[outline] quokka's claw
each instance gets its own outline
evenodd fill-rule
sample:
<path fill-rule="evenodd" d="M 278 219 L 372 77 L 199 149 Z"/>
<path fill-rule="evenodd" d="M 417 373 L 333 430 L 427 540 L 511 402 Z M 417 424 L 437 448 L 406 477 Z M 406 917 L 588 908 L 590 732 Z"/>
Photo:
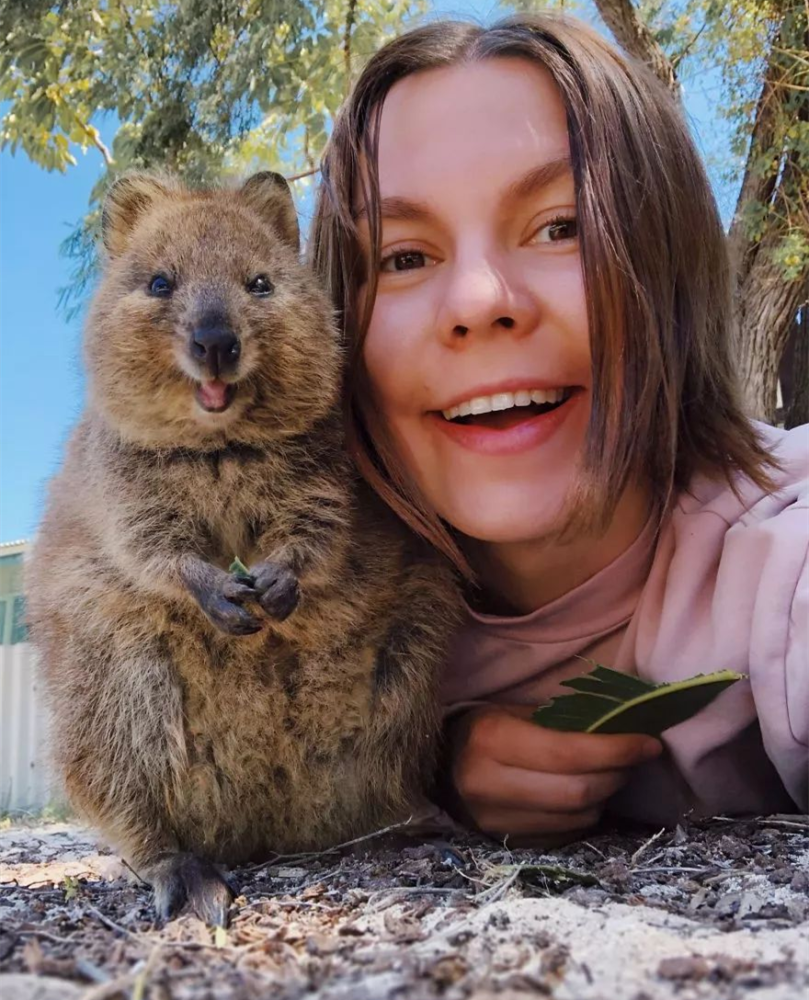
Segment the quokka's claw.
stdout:
<path fill-rule="evenodd" d="M 224 877 L 214 865 L 189 853 L 177 853 L 164 856 L 149 872 L 158 920 L 165 923 L 177 916 L 187 905 L 194 914 L 209 925 L 227 927 L 228 910 L 235 894 Z"/>
<path fill-rule="evenodd" d="M 263 623 L 258 617 L 239 604 L 222 597 L 213 599 L 203 607 L 203 611 L 211 622 L 221 631 L 231 635 L 243 635 L 254 634 L 262 629 Z"/>
<path fill-rule="evenodd" d="M 283 621 L 294 611 L 300 601 L 300 591 L 297 577 L 288 567 L 270 561 L 266 561 L 251 568 L 257 599 L 268 615 L 278 621 Z"/>

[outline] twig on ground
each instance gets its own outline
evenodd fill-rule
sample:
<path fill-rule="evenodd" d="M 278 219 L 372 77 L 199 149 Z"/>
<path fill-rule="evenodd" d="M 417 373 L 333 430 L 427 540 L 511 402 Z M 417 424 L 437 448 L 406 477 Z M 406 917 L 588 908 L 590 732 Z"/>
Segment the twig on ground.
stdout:
<path fill-rule="evenodd" d="M 404 895 L 418 894 L 435 895 L 449 895 L 453 893 L 463 893 L 463 889 L 422 886 L 412 886 L 408 887 L 396 887 L 377 890 L 370 894 L 366 904 L 368 913 L 379 913 L 400 901 L 399 896 Z M 372 900 L 376 897 L 383 897 L 385 903 L 379 906 L 371 905 Z"/>
<path fill-rule="evenodd" d="M 519 877 L 522 866 L 516 866 L 514 871 L 508 876 L 482 892 L 477 894 L 474 898 L 476 902 L 483 902 L 490 904 L 498 900 L 503 896 Z"/>
<path fill-rule="evenodd" d="M 414 818 L 412 814 L 408 819 L 342 843 L 333 846 L 317 852 L 305 852 L 297 854 L 278 854 L 271 860 L 244 867 L 244 871 L 252 871 L 274 865 L 280 860 L 289 861 L 295 860 L 299 861 L 315 859 L 341 850 L 345 848 L 386 834 L 409 825 L 413 822 Z M 426 817 L 416 817 L 417 822 Z"/>
<path fill-rule="evenodd" d="M 146 881 L 130 864 L 125 858 L 121 857 L 120 860 L 123 866 L 134 875 L 141 884 L 150 889 L 152 888 L 151 884 Z"/>
<path fill-rule="evenodd" d="M 689 873 L 702 874 L 714 871 L 714 866 L 704 867 L 700 868 L 683 866 L 652 866 L 648 867 L 638 868 L 633 869 L 633 874 L 668 873 Z"/>
<path fill-rule="evenodd" d="M 23 929 L 15 932 L 23 937 L 34 937 L 59 945 L 71 943 L 73 936 L 65 937 L 60 937 L 38 929 Z"/>
<path fill-rule="evenodd" d="M 143 943 L 142 938 L 137 934 L 131 931 L 107 917 L 93 905 L 87 905 L 86 910 L 94 916 L 107 928 L 141 944 Z"/>
<path fill-rule="evenodd" d="M 480 878 L 476 878 L 459 869 L 455 873 L 468 881 L 476 885 L 487 886 L 485 879 Z"/>
<path fill-rule="evenodd" d="M 591 843 L 587 841 L 582 841 L 583 846 L 585 846 L 590 849 L 595 853 L 599 855 L 603 860 L 608 860 L 606 855 L 601 850 Z"/>
<path fill-rule="evenodd" d="M 806 817 L 796 816 L 779 816 L 763 817 L 757 820 L 758 824 L 764 826 L 770 826 L 790 830 L 797 830 L 804 831 L 809 830 L 809 816 Z"/>
<path fill-rule="evenodd" d="M 644 852 L 653 844 L 666 832 L 666 828 L 664 827 L 654 834 L 637 849 L 632 855 L 629 862 L 629 867 L 633 868 Z"/>

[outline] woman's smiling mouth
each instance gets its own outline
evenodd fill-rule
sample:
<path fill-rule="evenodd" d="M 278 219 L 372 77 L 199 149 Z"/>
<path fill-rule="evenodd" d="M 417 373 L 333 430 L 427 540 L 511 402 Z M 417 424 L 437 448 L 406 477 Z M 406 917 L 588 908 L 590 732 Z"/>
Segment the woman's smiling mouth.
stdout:
<path fill-rule="evenodd" d="M 579 385 L 545 389 L 524 389 L 472 396 L 445 409 L 428 413 L 435 425 L 455 442 L 463 447 L 485 454 L 500 455 L 517 453 L 544 443 L 560 428 L 585 391 Z"/>
<path fill-rule="evenodd" d="M 473 424 L 497 428 L 508 427 L 541 413 L 549 412 L 564 402 L 573 390 L 571 386 L 552 389 L 525 389 L 514 392 L 498 392 L 491 395 L 483 395 L 475 396 L 440 412 L 447 421 L 456 421 L 465 425 Z"/>

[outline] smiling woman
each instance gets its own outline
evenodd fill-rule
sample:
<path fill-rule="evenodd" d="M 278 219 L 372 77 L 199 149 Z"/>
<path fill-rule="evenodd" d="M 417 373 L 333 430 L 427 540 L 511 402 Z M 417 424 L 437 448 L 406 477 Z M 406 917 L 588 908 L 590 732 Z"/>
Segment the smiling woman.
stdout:
<path fill-rule="evenodd" d="M 582 655 L 656 682 L 727 667 L 751 676 L 663 739 L 671 755 L 633 773 L 624 810 L 649 821 L 668 820 L 689 809 L 723 811 L 809 807 L 809 689 L 806 574 L 808 449 L 805 438 L 752 424 L 740 408 L 730 350 L 734 315 L 725 239 L 705 173 L 673 97 L 645 68 L 625 60 L 583 23 L 544 13 L 507 19 L 488 28 L 457 22 L 434 23 L 400 37 L 371 58 L 337 120 L 326 154 L 311 246 L 315 265 L 330 287 L 350 352 L 345 398 L 349 441 L 362 474 L 407 523 L 453 560 L 469 579 L 466 620 L 446 669 L 443 692 L 450 754 L 442 776 L 444 802 L 487 831 L 512 834 L 580 830 L 593 824 L 634 767 L 661 749 L 639 738 L 544 732 L 526 721 L 534 705 L 582 670 Z"/>
<path fill-rule="evenodd" d="M 768 456 L 737 406 L 728 350 L 730 290 L 722 230 L 707 180 L 678 111 L 660 84 L 638 66 L 627 66 L 599 36 L 575 22 L 550 15 L 501 23 L 488 29 L 452 21 L 411 32 L 381 51 L 369 64 L 337 122 L 324 163 L 324 182 L 313 232 L 315 261 L 332 287 L 353 353 L 348 398 L 352 436 L 360 467 L 399 514 L 467 569 L 469 554 L 445 528 L 445 521 L 473 537 L 521 538 L 526 517 L 540 518 L 543 535 L 586 536 L 610 526 L 619 504 L 630 505 L 630 520 L 643 522 L 651 505 L 658 515 L 698 469 L 737 468 L 766 489 Z M 522 414 L 515 427 L 478 419 L 472 429 L 444 425 L 443 410 L 502 393 L 560 391 L 566 396 L 558 412 Z M 632 539 L 619 529 L 611 553 Z M 545 447 L 526 455 L 536 434 Z M 692 407 L 709 392 L 714 406 Z M 585 578 L 594 567 L 590 557 L 580 567 Z M 447 443 L 462 440 L 470 445 L 462 452 Z M 384 391 L 395 370 L 396 392 Z M 420 398 L 406 397 L 418 380 Z M 480 450 L 493 459 L 481 465 Z"/>
<path fill-rule="evenodd" d="M 574 478 L 589 415 L 590 358 L 587 315 L 576 229 L 576 202 L 564 106 L 548 71 L 511 58 L 468 63 L 408 77 L 389 93 L 379 131 L 378 166 L 381 183 L 381 263 L 374 308 L 364 344 L 364 360 L 379 413 L 398 453 L 406 452 L 419 491 L 440 516 L 470 537 L 504 540 L 546 533 L 559 519 Z M 370 257 L 367 213 L 359 221 L 359 235 L 365 256 Z M 389 217 L 388 190 L 396 196 L 394 215 Z M 515 406 L 515 393 L 529 396 L 528 405 Z M 394 269 L 403 254 L 408 256 L 407 269 Z M 543 482 L 542 499 L 536 497 L 536 482 Z M 459 407 L 454 419 L 443 413 Z"/>

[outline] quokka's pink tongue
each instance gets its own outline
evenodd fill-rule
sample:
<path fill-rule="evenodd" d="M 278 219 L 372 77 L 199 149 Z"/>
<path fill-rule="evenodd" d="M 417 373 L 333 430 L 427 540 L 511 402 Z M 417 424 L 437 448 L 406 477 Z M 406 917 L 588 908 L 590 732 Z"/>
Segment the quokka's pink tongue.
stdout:
<path fill-rule="evenodd" d="M 214 410 L 223 408 L 226 403 L 227 389 L 227 385 L 220 380 L 216 379 L 211 381 L 203 383 L 200 387 L 198 391 L 199 398 L 202 405 L 208 409 Z"/>

